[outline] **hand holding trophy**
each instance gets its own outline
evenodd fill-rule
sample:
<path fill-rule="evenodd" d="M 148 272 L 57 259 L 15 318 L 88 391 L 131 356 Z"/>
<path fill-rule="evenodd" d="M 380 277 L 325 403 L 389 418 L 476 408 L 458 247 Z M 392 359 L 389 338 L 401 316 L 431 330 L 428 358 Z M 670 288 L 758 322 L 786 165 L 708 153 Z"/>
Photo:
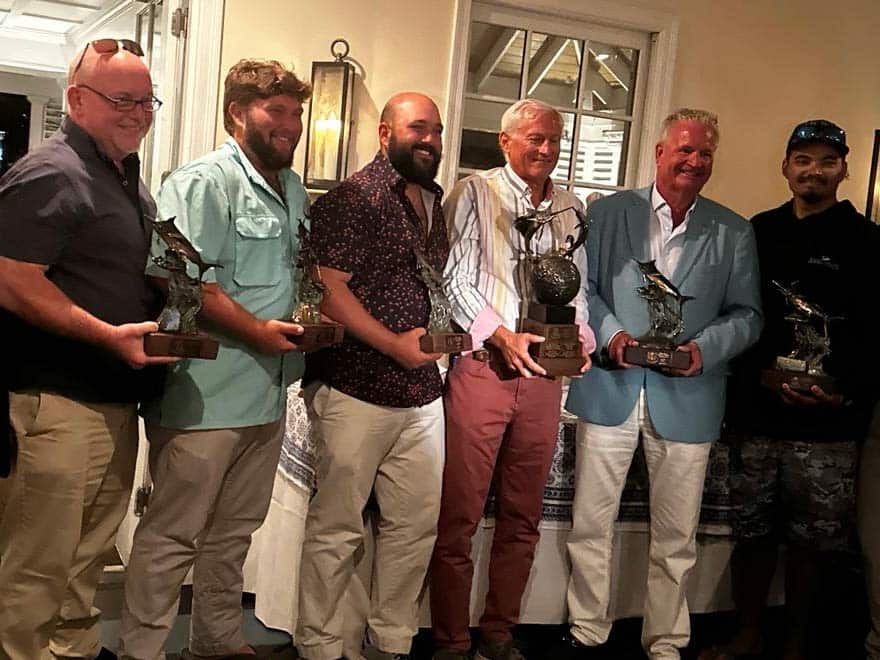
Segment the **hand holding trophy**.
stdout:
<path fill-rule="evenodd" d="M 834 378 L 824 371 L 822 364 L 831 351 L 829 333 L 829 325 L 831 321 L 841 319 L 829 315 L 819 306 L 807 300 L 795 291 L 793 287 L 787 287 L 772 279 L 772 284 L 784 297 L 791 311 L 785 319 L 794 325 L 794 347 L 787 356 L 777 356 L 773 368 L 763 370 L 761 380 L 764 386 L 776 391 L 781 391 L 784 383 L 797 392 L 809 392 L 812 386 L 817 385 L 827 394 L 833 394 L 835 390 Z"/>
<path fill-rule="evenodd" d="M 644 286 L 637 288 L 637 294 L 648 303 L 650 331 L 647 335 L 637 339 L 639 346 L 627 346 L 624 350 L 624 360 L 629 364 L 653 368 L 687 369 L 690 365 L 691 358 L 689 353 L 678 350 L 674 338 L 683 331 L 682 305 L 693 298 L 682 294 L 656 267 L 655 260 L 645 262 L 637 262 L 645 282 Z"/>
<path fill-rule="evenodd" d="M 529 276 L 534 300 L 529 303 L 527 317 L 520 319 L 520 331 L 546 337 L 544 342 L 530 344 L 529 352 L 550 377 L 579 375 L 585 362 L 579 337 L 579 328 L 575 323 L 575 307 L 567 304 L 576 297 L 580 289 L 581 275 L 573 261 L 573 253 L 584 244 L 587 236 L 587 222 L 583 213 L 572 207 L 556 211 L 535 211 L 515 219 L 514 226 L 524 237 L 526 245 L 525 267 L 529 269 Z M 579 231 L 578 238 L 568 236 L 564 247 L 539 254 L 532 247 L 532 240 L 540 230 L 565 211 L 573 211 L 577 216 Z"/>
<path fill-rule="evenodd" d="M 152 221 L 152 227 L 167 245 L 164 256 L 153 257 L 153 263 L 169 272 L 167 301 L 157 320 L 159 332 L 147 334 L 144 339 L 144 352 L 151 356 L 171 356 L 189 358 L 216 359 L 220 342 L 199 330 L 196 319 L 202 305 L 201 280 L 208 268 L 221 266 L 204 262 L 198 252 L 186 237 L 176 228 L 173 217 L 165 221 Z M 198 267 L 198 277 L 190 277 L 187 272 L 187 260 Z"/>
<path fill-rule="evenodd" d="M 324 320 L 320 312 L 321 303 L 328 290 L 321 278 L 320 267 L 315 254 L 309 243 L 309 232 L 301 221 L 298 228 L 300 247 L 299 257 L 296 266 L 301 272 L 298 301 L 290 319 L 286 319 L 303 327 L 303 333 L 299 335 L 291 335 L 289 339 L 303 351 L 314 351 L 341 342 L 344 337 L 344 329 L 341 324 Z"/>

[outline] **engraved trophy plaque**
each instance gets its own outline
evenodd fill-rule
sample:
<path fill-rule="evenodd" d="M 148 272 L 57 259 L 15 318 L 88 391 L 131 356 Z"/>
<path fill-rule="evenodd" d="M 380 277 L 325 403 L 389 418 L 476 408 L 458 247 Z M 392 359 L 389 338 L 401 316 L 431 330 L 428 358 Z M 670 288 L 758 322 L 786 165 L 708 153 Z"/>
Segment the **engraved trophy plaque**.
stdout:
<path fill-rule="evenodd" d="M 144 339 L 144 352 L 151 356 L 170 356 L 188 358 L 216 359 L 219 347 L 218 341 L 199 330 L 196 319 L 202 305 L 201 280 L 208 268 L 221 266 L 204 262 L 198 252 L 186 237 L 176 228 L 173 217 L 165 221 L 153 221 L 152 226 L 166 244 L 165 255 L 152 258 L 153 263 L 169 272 L 167 301 L 157 320 L 159 331 L 147 334 Z M 187 272 L 187 261 L 198 267 L 198 277 L 190 277 Z"/>
<path fill-rule="evenodd" d="M 515 219 L 514 227 L 525 238 L 526 252 L 525 266 L 529 269 L 529 278 L 534 299 L 529 302 L 527 316 L 520 320 L 520 331 L 546 337 L 544 342 L 530 344 L 529 351 L 537 363 L 552 377 L 578 375 L 585 362 L 579 337 L 579 327 L 575 322 L 576 308 L 568 303 L 576 297 L 580 289 L 581 276 L 572 259 L 574 252 L 583 245 L 587 236 L 587 222 L 584 214 L 573 206 L 559 211 L 535 211 Z M 532 249 L 532 238 L 559 215 L 570 210 L 577 214 L 579 237 L 567 236 L 565 246 L 540 255 Z"/>
<path fill-rule="evenodd" d="M 793 324 L 794 332 L 794 347 L 788 355 L 776 357 L 774 368 L 762 370 L 761 384 L 775 391 L 781 390 L 783 384 L 787 384 L 794 390 L 807 393 L 813 385 L 817 385 L 828 394 L 835 393 L 834 378 L 826 373 L 823 368 L 823 362 L 831 352 L 829 329 L 830 322 L 842 318 L 829 316 L 817 305 L 812 303 L 796 292 L 793 287 L 787 287 L 774 280 L 770 280 L 773 285 L 785 299 L 791 311 L 784 319 Z"/>
<path fill-rule="evenodd" d="M 639 346 L 629 346 L 624 349 L 624 360 L 630 364 L 652 368 L 663 368 L 686 369 L 690 366 L 691 357 L 688 353 L 678 350 L 674 338 L 683 331 L 682 309 L 683 303 L 694 298 L 682 295 L 679 291 L 656 267 L 655 260 L 645 262 L 637 262 L 645 282 L 644 286 L 637 288 L 637 294 L 648 303 L 650 329 L 648 334 L 637 339 Z"/>
<path fill-rule="evenodd" d="M 430 312 L 427 328 L 427 334 L 420 337 L 420 349 L 426 353 L 454 353 L 473 350 L 471 334 L 460 332 L 454 332 L 451 323 L 452 312 L 450 302 L 444 288 L 442 276 L 437 270 L 432 267 L 425 256 L 419 249 L 414 249 L 419 277 L 425 285 L 429 296 Z"/>
<path fill-rule="evenodd" d="M 321 317 L 320 305 L 328 290 L 321 278 L 320 268 L 313 250 L 309 244 L 309 233 L 304 223 L 300 222 L 298 228 L 300 247 L 299 257 L 296 266 L 301 272 L 298 302 L 289 320 L 304 327 L 301 335 L 290 335 L 289 339 L 303 351 L 313 351 L 341 342 L 344 337 L 344 328 L 341 324 L 325 320 Z"/>

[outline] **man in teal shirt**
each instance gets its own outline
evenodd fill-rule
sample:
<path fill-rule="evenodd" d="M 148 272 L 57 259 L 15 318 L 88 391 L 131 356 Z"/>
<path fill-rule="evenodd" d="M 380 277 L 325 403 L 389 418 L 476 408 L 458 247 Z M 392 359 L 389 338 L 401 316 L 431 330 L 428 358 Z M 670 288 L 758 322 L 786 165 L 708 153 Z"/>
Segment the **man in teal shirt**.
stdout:
<path fill-rule="evenodd" d="M 190 648 L 183 657 L 216 658 L 254 657 L 241 632 L 242 566 L 253 534 L 267 513 L 280 449 L 287 386 L 302 375 L 303 361 L 290 337 L 303 332 L 299 325 L 276 320 L 291 314 L 297 289 L 295 262 L 299 249 L 297 228 L 306 219 L 307 197 L 299 178 L 289 167 L 302 131 L 302 104 L 309 96 L 311 87 L 277 62 L 242 60 L 231 69 L 225 81 L 224 125 L 231 137 L 221 148 L 175 171 L 165 183 L 158 197 L 160 217 L 172 218 L 206 261 L 223 267 L 208 270 L 203 287 L 202 327 L 221 341 L 217 360 L 183 360 L 168 372 L 163 396 L 146 407 L 145 414 L 153 488 L 150 504 L 136 531 L 127 577 L 119 648 L 122 658 L 153 660 L 160 655 L 177 610 L 180 588 L 191 566 L 194 572 Z M 169 274 L 151 263 L 146 272 L 164 278 Z M 161 255 L 165 246 L 156 238 L 151 254 Z"/>

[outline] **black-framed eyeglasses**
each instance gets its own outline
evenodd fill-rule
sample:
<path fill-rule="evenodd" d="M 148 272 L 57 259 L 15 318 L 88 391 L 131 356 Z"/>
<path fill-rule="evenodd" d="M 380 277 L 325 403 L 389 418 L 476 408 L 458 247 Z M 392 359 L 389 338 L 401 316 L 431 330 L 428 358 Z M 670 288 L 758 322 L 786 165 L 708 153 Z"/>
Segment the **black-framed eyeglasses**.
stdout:
<path fill-rule="evenodd" d="M 127 112 L 132 110 L 139 105 L 146 112 L 156 112 L 162 105 L 162 101 L 155 97 L 140 99 L 117 98 L 109 96 L 85 84 L 79 84 L 74 86 L 80 88 L 84 88 L 98 95 L 114 106 L 114 109 L 119 112 Z"/>
<path fill-rule="evenodd" d="M 91 46 L 98 53 L 103 55 L 115 53 L 122 49 L 127 51 L 139 57 L 144 57 L 144 52 L 140 45 L 135 41 L 127 39 L 102 38 L 90 42 L 84 47 L 81 55 L 71 75 L 70 83 L 74 82 L 76 74 L 82 65 L 86 53 Z"/>

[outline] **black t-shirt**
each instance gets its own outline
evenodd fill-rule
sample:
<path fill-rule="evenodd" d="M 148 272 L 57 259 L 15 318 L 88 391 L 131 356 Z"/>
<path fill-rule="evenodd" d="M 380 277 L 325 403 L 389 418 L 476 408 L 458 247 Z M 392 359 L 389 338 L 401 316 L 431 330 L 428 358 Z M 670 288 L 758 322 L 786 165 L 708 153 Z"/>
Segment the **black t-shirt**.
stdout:
<path fill-rule="evenodd" d="M 139 176 L 139 161 L 135 153 L 123 160 L 124 175 L 100 153 L 91 137 L 68 118 L 51 138 L 21 159 L 0 180 L 0 256 L 48 266 L 46 276 L 78 306 L 112 325 L 156 319 L 160 299 L 143 276 L 149 251 L 151 228 L 149 221 L 155 218 L 156 206 Z M 0 314 L 0 325 L 4 330 L 5 360 L 11 390 L 42 389 L 93 402 L 132 402 L 155 393 L 164 375 L 161 368 L 134 370 L 105 350 L 38 329 L 9 313 Z"/>
<path fill-rule="evenodd" d="M 880 258 L 880 229 L 857 212 L 850 202 L 842 201 L 822 212 L 798 220 L 793 213 L 793 201 L 758 215 L 752 219 L 756 238 L 761 273 L 764 327 L 759 341 L 735 361 L 728 394 L 727 423 L 735 428 L 774 437 L 819 441 L 859 440 L 864 437 L 878 393 L 878 360 L 874 346 L 880 316 L 873 287 Z M 784 318 L 791 312 L 782 294 L 771 284 L 773 279 L 788 287 L 793 284 L 796 291 L 834 317 L 829 330 L 831 353 L 823 363 L 825 370 L 837 380 L 836 386 L 848 402 L 846 406 L 808 408 L 786 405 L 778 394 L 760 385 L 761 369 L 773 367 L 777 356 L 788 354 L 794 343 L 793 325 Z"/>

